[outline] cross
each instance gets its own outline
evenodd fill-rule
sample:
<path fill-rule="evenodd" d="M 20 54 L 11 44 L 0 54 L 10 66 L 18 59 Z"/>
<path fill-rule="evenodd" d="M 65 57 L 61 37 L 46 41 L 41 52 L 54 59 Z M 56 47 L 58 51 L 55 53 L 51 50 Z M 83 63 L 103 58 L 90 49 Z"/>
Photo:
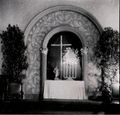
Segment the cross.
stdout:
<path fill-rule="evenodd" d="M 61 34 L 60 39 L 60 44 L 51 44 L 51 46 L 59 46 L 60 48 L 60 68 L 61 72 L 60 77 L 62 80 L 62 52 L 63 46 L 71 46 L 73 44 L 63 44 L 63 38 Z"/>

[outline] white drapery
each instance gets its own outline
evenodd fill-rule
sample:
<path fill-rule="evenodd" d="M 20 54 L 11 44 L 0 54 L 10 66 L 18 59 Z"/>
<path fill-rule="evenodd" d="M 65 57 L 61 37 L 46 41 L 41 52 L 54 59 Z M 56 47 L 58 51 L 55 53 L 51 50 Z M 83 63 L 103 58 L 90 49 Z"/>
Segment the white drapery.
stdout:
<path fill-rule="evenodd" d="M 82 99 L 87 99 L 86 93 L 85 92 L 84 81 L 76 81 L 70 80 L 72 81 L 62 80 L 45 80 L 44 93 L 44 98 L 47 99 L 79 99 L 84 100 Z"/>

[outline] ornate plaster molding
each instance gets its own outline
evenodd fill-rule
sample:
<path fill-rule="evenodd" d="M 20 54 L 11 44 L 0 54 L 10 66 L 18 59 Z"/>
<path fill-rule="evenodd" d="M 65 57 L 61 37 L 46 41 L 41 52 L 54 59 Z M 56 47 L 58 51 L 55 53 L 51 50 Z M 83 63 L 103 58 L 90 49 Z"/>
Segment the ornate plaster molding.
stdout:
<path fill-rule="evenodd" d="M 42 12 L 35 17 L 27 27 L 25 31 L 25 43 L 26 43 L 28 47 L 27 49 L 27 53 L 29 65 L 27 72 L 27 79 L 25 93 L 38 94 L 39 94 L 39 89 L 40 69 L 40 50 L 39 50 L 42 46 L 43 48 L 43 42 L 45 38 L 53 29 L 58 28 L 62 26 L 66 26 L 71 28 L 77 30 L 77 32 L 81 34 L 81 35 L 86 48 L 87 47 L 89 46 L 89 51 L 92 51 L 92 49 L 97 40 L 99 39 L 101 27 L 99 28 L 98 29 L 97 21 L 94 20 L 94 18 L 90 17 L 90 15 L 79 8 L 75 8 L 72 6 L 56 6 L 58 7 L 51 8 Z M 93 54 L 90 52 L 88 52 L 89 56 Z M 44 51 L 45 50 L 41 51 L 46 54 L 46 50 Z"/>
<path fill-rule="evenodd" d="M 42 48 L 42 53 L 46 55 L 47 55 L 48 51 L 48 48 L 44 48 L 43 50 Z"/>
<path fill-rule="evenodd" d="M 88 49 L 89 48 L 85 47 L 81 49 L 81 54 L 83 55 L 87 55 L 88 53 Z"/>

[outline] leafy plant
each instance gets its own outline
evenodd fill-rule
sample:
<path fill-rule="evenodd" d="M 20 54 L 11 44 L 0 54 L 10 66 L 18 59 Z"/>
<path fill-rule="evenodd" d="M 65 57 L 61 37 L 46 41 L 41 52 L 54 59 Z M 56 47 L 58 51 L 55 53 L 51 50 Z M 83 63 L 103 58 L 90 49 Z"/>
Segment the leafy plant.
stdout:
<path fill-rule="evenodd" d="M 117 64 L 119 60 L 119 35 L 118 31 L 114 31 L 111 27 L 107 27 L 109 28 L 105 28 L 99 40 L 96 45 L 95 50 L 95 55 L 97 60 L 99 59 L 98 63 L 97 63 L 99 67 L 105 67 L 110 65 Z"/>
<path fill-rule="evenodd" d="M 110 91 L 109 93 L 108 87 L 109 88 L 106 84 L 104 80 L 104 79 L 106 76 L 105 70 L 110 66 L 117 65 L 119 62 L 119 35 L 118 31 L 114 30 L 110 27 L 107 27 L 106 29 L 105 27 L 100 38 L 97 42 L 97 43 L 94 49 L 95 51 L 94 50 L 95 54 L 95 62 L 99 68 L 101 68 L 102 85 L 101 91 L 102 90 L 104 96 L 107 95 L 109 95 Z"/>
<path fill-rule="evenodd" d="M 1 48 L 3 55 L 2 72 L 3 75 L 7 75 L 8 76 L 10 81 L 21 82 L 21 81 L 24 77 L 23 73 L 22 75 L 23 70 L 27 69 L 28 64 L 27 63 L 26 61 L 27 57 L 25 55 L 25 51 L 27 47 L 25 46 L 24 41 L 24 34 L 19 28 L 19 27 L 14 25 L 12 26 L 9 24 L 6 31 L 3 31 L 0 35 L 2 46 Z"/>

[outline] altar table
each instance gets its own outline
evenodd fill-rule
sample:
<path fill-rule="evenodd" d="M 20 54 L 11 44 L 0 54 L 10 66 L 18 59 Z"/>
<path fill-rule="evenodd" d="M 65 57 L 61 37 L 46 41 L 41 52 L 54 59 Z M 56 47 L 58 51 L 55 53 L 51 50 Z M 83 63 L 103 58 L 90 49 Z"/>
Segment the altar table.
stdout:
<path fill-rule="evenodd" d="M 80 81 L 68 80 L 69 81 L 65 80 L 45 80 L 44 91 L 44 98 L 47 99 L 81 99 L 79 100 L 87 99 L 87 98 L 84 85 L 84 81 Z"/>

